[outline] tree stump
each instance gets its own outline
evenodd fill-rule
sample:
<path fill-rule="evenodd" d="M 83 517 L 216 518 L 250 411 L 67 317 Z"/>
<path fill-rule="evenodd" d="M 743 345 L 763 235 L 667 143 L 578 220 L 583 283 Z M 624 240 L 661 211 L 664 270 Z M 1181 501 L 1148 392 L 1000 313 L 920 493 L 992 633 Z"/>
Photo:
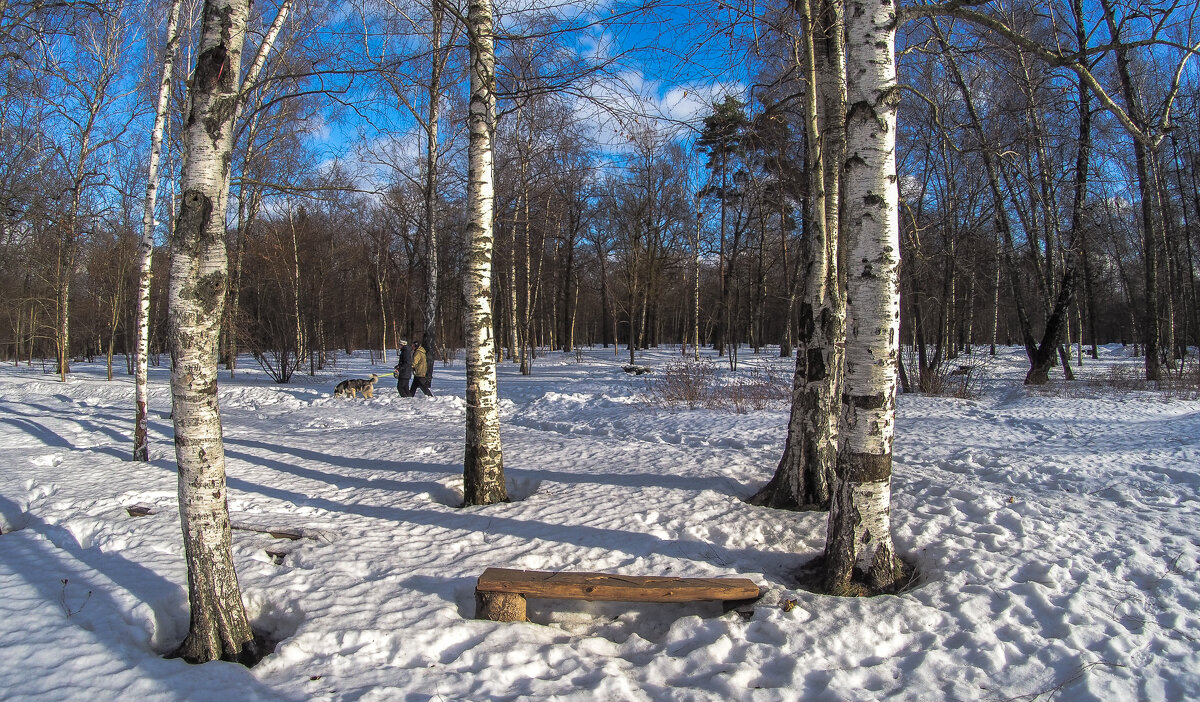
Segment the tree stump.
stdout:
<path fill-rule="evenodd" d="M 488 592 L 482 592 L 477 589 L 475 594 L 476 602 L 476 619 L 480 619 L 501 622 L 527 622 L 526 611 L 526 599 L 524 595 L 516 593 Z"/>

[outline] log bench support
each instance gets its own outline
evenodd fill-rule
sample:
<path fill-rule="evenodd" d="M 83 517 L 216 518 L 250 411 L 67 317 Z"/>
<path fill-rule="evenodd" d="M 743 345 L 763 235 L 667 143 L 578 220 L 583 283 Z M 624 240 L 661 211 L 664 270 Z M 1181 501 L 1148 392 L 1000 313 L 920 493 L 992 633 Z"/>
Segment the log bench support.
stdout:
<path fill-rule="evenodd" d="M 553 572 L 489 568 L 479 577 L 475 591 L 477 619 L 503 622 L 526 621 L 526 597 L 598 601 L 616 601 L 670 603 L 702 601 L 719 601 L 741 603 L 756 600 L 761 594 L 759 587 L 751 580 L 743 578 L 694 578 L 639 576 L 578 572 Z"/>
<path fill-rule="evenodd" d="M 522 622 L 527 621 L 526 610 L 526 599 L 524 595 L 517 593 L 506 593 L 482 592 L 476 589 L 476 618 L 486 620 L 501 622 Z"/>

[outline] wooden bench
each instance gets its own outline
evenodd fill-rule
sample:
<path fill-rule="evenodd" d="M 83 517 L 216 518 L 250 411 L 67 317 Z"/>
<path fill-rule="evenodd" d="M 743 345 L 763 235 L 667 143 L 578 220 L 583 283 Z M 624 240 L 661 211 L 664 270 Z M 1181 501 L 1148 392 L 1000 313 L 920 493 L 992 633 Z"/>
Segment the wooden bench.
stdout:
<path fill-rule="evenodd" d="M 740 603 L 756 600 L 761 594 L 759 587 L 751 580 L 744 578 L 695 578 L 639 576 L 581 572 L 553 572 L 487 568 L 479 578 L 476 587 L 476 618 L 500 622 L 526 621 L 526 597 L 560 599 L 669 603 L 704 601 L 720 601 Z"/>

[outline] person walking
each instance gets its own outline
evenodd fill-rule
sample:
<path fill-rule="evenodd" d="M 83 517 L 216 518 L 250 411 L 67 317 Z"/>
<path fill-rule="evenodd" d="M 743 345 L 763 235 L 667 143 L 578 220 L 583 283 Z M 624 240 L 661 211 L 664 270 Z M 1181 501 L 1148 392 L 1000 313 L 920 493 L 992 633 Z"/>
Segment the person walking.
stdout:
<path fill-rule="evenodd" d="M 401 397 L 413 397 L 413 389 L 410 384 L 413 373 L 413 354 L 411 348 L 406 340 L 399 340 L 398 361 L 394 369 L 394 373 L 397 379 L 397 391 Z"/>
<path fill-rule="evenodd" d="M 422 346 L 418 346 L 412 356 L 412 363 L 411 367 L 412 377 L 412 384 L 409 390 L 409 396 L 414 396 L 418 388 L 427 396 L 432 397 L 431 387 L 431 366 L 427 356 L 426 349 Z"/>

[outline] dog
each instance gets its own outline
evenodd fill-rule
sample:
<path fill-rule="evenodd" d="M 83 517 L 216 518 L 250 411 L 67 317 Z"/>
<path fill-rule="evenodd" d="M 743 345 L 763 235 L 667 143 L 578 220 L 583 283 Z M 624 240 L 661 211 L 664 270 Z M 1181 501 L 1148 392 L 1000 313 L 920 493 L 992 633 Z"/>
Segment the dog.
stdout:
<path fill-rule="evenodd" d="M 357 392 L 361 391 L 365 399 L 371 399 L 373 396 L 373 388 L 378 379 L 378 374 L 372 374 L 369 379 L 351 379 L 345 380 L 338 384 L 335 389 L 334 396 L 344 396 L 357 397 Z"/>

